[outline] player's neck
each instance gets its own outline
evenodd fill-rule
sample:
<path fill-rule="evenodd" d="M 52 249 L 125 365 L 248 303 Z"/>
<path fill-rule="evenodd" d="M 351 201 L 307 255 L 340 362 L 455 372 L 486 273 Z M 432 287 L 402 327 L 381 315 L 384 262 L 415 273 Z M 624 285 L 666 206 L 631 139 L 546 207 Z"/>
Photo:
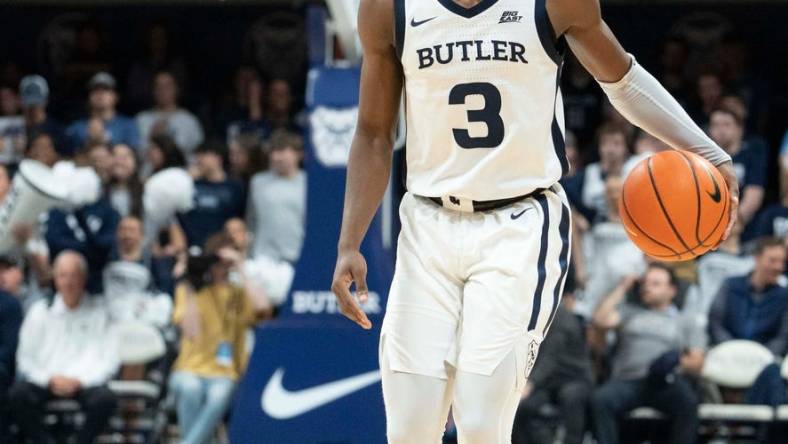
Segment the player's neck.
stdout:
<path fill-rule="evenodd" d="M 750 283 L 756 290 L 760 291 L 764 289 L 770 282 L 768 282 L 768 278 L 762 273 L 760 273 L 757 269 L 753 271 L 750 277 Z"/>
<path fill-rule="evenodd" d="M 455 3 L 463 7 L 468 9 L 473 7 L 481 2 L 481 0 L 451 0 Z"/>

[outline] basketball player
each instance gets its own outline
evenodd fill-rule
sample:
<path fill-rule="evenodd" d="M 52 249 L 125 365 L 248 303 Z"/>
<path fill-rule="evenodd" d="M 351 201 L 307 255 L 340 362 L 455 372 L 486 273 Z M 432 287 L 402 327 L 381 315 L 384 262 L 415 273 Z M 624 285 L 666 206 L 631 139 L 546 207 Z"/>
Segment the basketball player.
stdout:
<path fill-rule="evenodd" d="M 736 217 L 738 186 L 728 155 L 698 128 L 666 90 L 623 49 L 600 16 L 599 0 L 361 0 L 358 21 L 363 53 L 358 124 L 350 152 L 344 213 L 333 286 L 342 313 L 367 330 L 372 326 L 359 305 L 367 299 L 366 264 L 358 249 L 385 191 L 390 174 L 393 139 L 402 90 L 406 91 L 408 192 L 403 198 L 397 263 L 380 340 L 380 359 L 389 443 L 439 443 L 451 404 L 461 444 L 510 443 L 513 418 L 528 373 L 558 306 L 569 259 L 570 210 L 558 181 L 568 167 L 564 151 L 564 125 L 559 80 L 565 43 L 600 84 L 614 106 L 624 117 L 675 148 L 696 152 L 720 168 L 731 194 L 731 226 Z"/>

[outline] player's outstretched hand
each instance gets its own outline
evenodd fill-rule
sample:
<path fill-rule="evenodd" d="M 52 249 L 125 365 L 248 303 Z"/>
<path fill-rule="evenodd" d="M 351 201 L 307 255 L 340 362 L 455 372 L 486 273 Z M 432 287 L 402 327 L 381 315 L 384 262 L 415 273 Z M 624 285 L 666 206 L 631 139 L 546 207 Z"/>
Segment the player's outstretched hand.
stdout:
<path fill-rule="evenodd" d="M 738 219 L 739 193 L 739 186 L 738 181 L 732 162 L 728 161 L 717 166 L 719 171 L 725 179 L 729 191 L 730 207 L 730 219 L 727 227 L 722 237 L 721 241 L 726 240 L 731 234 L 733 228 Z"/>
<path fill-rule="evenodd" d="M 360 303 L 366 302 L 368 294 L 368 290 L 366 282 L 367 264 L 362 254 L 358 251 L 340 251 L 338 257 L 331 288 L 337 299 L 341 313 L 351 320 L 355 322 L 365 329 L 370 329 L 372 325 L 365 313 L 361 308 Z M 350 290 L 352 282 L 355 282 L 356 293 L 355 297 Z"/>

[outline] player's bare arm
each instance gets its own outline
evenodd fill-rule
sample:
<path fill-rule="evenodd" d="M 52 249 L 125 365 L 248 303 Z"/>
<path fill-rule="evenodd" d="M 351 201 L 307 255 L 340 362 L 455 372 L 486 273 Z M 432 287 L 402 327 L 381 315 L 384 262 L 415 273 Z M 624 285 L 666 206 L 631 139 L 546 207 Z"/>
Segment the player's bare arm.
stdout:
<path fill-rule="evenodd" d="M 654 78 L 637 65 L 633 58 L 624 50 L 602 18 L 598 0 L 547 0 L 546 7 L 556 35 L 565 37 L 572 51 L 584 67 L 598 80 L 613 104 L 621 114 L 634 124 L 644 129 L 674 148 L 692 151 L 704 157 L 717 167 L 725 179 L 730 193 L 730 221 L 722 240 L 727 239 L 737 219 L 739 196 L 739 185 L 729 157 L 695 125 L 681 107 Z"/>
<path fill-rule="evenodd" d="M 393 0 L 361 0 L 358 17 L 358 30 L 364 53 L 361 74 L 358 121 L 349 156 L 342 226 L 338 246 L 338 256 L 332 286 L 332 290 L 337 298 L 341 312 L 347 317 L 366 329 L 371 328 L 371 323 L 358 302 L 364 302 L 367 296 L 366 275 L 366 261 L 358 250 L 385 192 L 390 175 L 392 152 L 402 86 L 402 74 L 394 45 L 393 14 Z M 349 290 L 355 281 L 357 299 Z"/>

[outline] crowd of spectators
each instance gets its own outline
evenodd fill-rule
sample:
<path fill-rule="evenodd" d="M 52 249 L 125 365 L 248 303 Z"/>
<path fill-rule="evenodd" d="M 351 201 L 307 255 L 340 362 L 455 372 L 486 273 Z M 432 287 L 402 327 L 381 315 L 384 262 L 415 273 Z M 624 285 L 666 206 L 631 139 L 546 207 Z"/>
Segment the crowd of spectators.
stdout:
<path fill-rule="evenodd" d="M 76 399 L 86 416 L 75 442 L 89 443 L 104 429 L 118 399 L 106 386 L 123 365 L 111 326 L 129 320 L 142 321 L 161 329 L 175 326 L 180 336 L 173 346 L 167 383 L 183 443 L 205 443 L 222 421 L 251 347 L 247 329 L 273 316 L 286 295 L 304 236 L 307 176 L 303 170 L 303 124 L 288 79 L 267 77 L 253 66 L 240 66 L 234 73 L 232 87 L 207 121 L 199 110 L 189 106 L 187 64 L 171 51 L 167 27 L 155 23 L 147 32 L 143 58 L 132 63 L 122 82 L 117 81 L 94 25 L 79 29 L 78 52 L 55 79 L 32 72 L 0 87 L 0 206 L 11 188 L 19 162 L 31 158 L 53 169 L 65 163 L 91 167 L 101 181 L 101 198 L 84 206 L 52 208 L 35 223 L 12 227 L 14 247 L 0 256 L 0 443 L 25 436 L 36 442 L 53 442 L 41 420 L 49 399 Z M 645 257 L 628 239 L 616 207 L 627 172 L 642 158 L 669 147 L 627 123 L 608 103 L 592 78 L 571 57 L 567 60 L 562 87 L 566 112 L 566 150 L 573 169 L 562 180 L 573 207 L 572 262 L 563 300 L 525 390 L 515 423 L 514 443 L 552 443 L 555 421 L 543 415 L 547 405 L 558 409 L 563 420 L 564 444 L 580 444 L 590 429 L 600 444 L 617 443 L 623 417 L 636 406 L 651 406 L 668 415 L 670 443 L 694 443 L 698 427 L 697 407 L 703 395 L 699 382 L 706 352 L 715 345 L 739 338 L 763 344 L 778 360 L 788 352 L 788 291 L 784 274 L 788 236 L 788 164 L 780 163 L 780 201 L 766 206 L 768 147 L 756 130 L 760 99 L 741 58 L 723 56 L 721 66 L 691 66 L 689 42 L 676 35 L 665 40 L 658 71 L 653 72 L 732 157 L 742 190 L 737 229 L 718 249 L 690 263 L 662 264 Z M 152 176 L 175 169 L 187 172 L 195 180 L 192 206 L 161 223 L 145 208 L 144 191 Z M 786 402 L 785 384 L 776 364 L 767 366 L 739 402 L 775 406 Z M 741 54 L 740 42 L 723 41 L 724 54 Z M 51 113 L 52 93 L 63 110 Z M 136 109 L 136 115 L 124 115 L 119 109 Z M 788 131 L 781 150 L 788 153 Z"/>
<path fill-rule="evenodd" d="M 643 255 L 629 240 L 618 213 L 618 203 L 627 174 L 641 159 L 670 147 L 626 122 L 606 101 L 589 76 L 574 60 L 568 60 L 563 89 L 567 123 L 567 153 L 574 168 L 561 181 L 573 206 L 573 257 L 562 305 L 542 347 L 516 417 L 513 443 L 554 443 L 558 421 L 565 444 L 580 444 L 589 432 L 601 444 L 629 442 L 637 437 L 621 437 L 628 414 L 638 407 L 650 407 L 662 413 L 669 425 L 662 430 L 669 443 L 696 443 L 700 429 L 699 404 L 716 399 L 702 373 L 708 350 L 732 340 L 744 340 L 764 346 L 773 357 L 746 390 L 722 387 L 725 402 L 775 407 L 786 404 L 786 384 L 779 367 L 788 350 L 788 281 L 785 277 L 788 209 L 788 162 L 779 156 L 780 201 L 766 206 L 770 153 L 765 138 L 758 133 L 753 110 L 760 105 L 748 67 L 731 54 L 724 57 L 727 63 L 691 68 L 688 62 L 690 47 L 686 39 L 675 36 L 664 41 L 660 79 L 707 132 L 731 156 L 740 185 L 740 204 L 737 224 L 732 235 L 715 250 L 694 261 L 663 264 Z M 742 42 L 723 41 L 720 46 L 732 51 L 740 51 Z"/>
<path fill-rule="evenodd" d="M 176 331 L 165 355 L 139 375 L 143 380 L 163 369 L 166 379 L 162 384 L 177 419 L 180 443 L 208 444 L 225 418 L 238 380 L 243 375 L 252 344 L 246 339 L 252 327 L 274 316 L 287 294 L 304 237 L 306 196 L 302 133 L 288 79 L 264 79 L 256 68 L 241 66 L 236 75 L 237 98 L 209 124 L 183 105 L 184 65 L 166 56 L 164 27 L 150 29 L 149 59 L 132 65 L 125 90 L 98 54 L 88 53 L 57 81 L 34 72 L 0 88 L 0 209 L 14 186 L 21 163 L 37 161 L 54 171 L 65 168 L 91 168 L 100 183 L 100 197 L 84 205 L 54 204 L 33 223 L 19 222 L 9 229 L 13 247 L 0 253 L 0 442 L 48 443 L 63 439 L 43 424 L 51 400 L 76 400 L 85 418 L 68 442 L 89 443 L 105 431 L 120 402 L 108 382 L 126 376 L 117 331 L 124 322 L 142 322 L 162 332 Z M 176 170 L 192 179 L 194 194 L 189 207 L 161 220 L 158 208 L 146 202 L 151 177 Z M 52 95 L 73 97 L 83 90 L 84 116 L 61 122 L 51 114 Z M 137 115 L 125 115 L 119 108 L 122 99 L 139 106 Z M 87 52 L 95 30 L 88 26 L 80 31 Z M 56 187 L 67 187 L 68 176 L 52 175 Z"/>

